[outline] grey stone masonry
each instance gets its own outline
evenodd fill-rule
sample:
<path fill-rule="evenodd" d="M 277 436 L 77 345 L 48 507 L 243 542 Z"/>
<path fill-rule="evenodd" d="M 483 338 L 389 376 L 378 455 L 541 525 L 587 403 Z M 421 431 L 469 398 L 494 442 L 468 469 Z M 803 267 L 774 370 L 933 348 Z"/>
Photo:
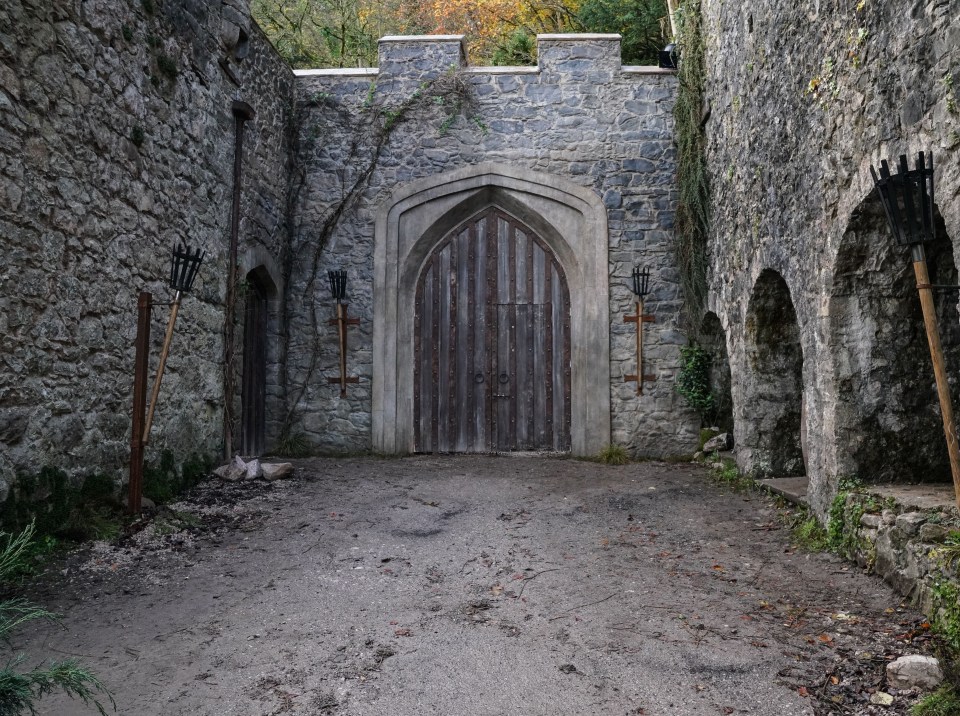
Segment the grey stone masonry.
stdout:
<path fill-rule="evenodd" d="M 414 369 L 404 361 L 403 331 L 412 309 L 388 290 L 379 304 L 375 289 L 386 279 L 375 271 L 375 253 L 385 251 L 380 270 L 404 278 L 405 265 L 391 265 L 399 241 L 399 257 L 431 228 L 427 217 L 440 216 L 477 189 L 490 192 L 490 200 L 544 217 L 551 216 L 562 246 L 580 246 L 569 261 L 583 276 L 582 288 L 572 289 L 574 328 L 587 344 L 604 348 L 574 361 L 574 412 L 582 410 L 581 441 L 573 451 L 593 452 L 612 440 L 641 455 L 664 456 L 689 452 L 695 444 L 697 423 L 672 387 L 684 338 L 678 327 L 678 275 L 672 255 L 675 158 L 672 111 L 677 78 L 668 71 L 620 66 L 619 35 L 545 35 L 538 37 L 538 67 L 466 67 L 461 37 L 390 37 L 380 41 L 380 70 L 298 71 L 299 151 L 294 161 L 306 177 L 297 199 L 289 309 L 288 393 L 300 428 L 317 450 L 408 449 L 412 408 L 402 387 Z M 347 269 L 349 313 L 361 321 L 349 334 L 348 372 L 359 377 L 343 399 L 327 379 L 337 375 L 338 352 L 325 271 L 335 268 Z M 657 376 L 640 397 L 623 376 L 635 373 L 635 328 L 622 318 L 635 310 L 627 279 L 634 264 L 649 266 L 653 276 L 646 309 L 657 321 L 645 324 L 645 373 Z M 385 345 L 378 310 L 398 317 L 400 337 Z M 398 444 L 381 436 L 382 430 L 399 431 Z M 586 388 L 598 376 L 604 376 L 600 390 Z M 415 234 L 391 227 L 417 225 Z M 574 239 L 576 226 L 593 227 Z M 396 415 L 399 427 L 383 415 Z"/>
<path fill-rule="evenodd" d="M 713 197 L 710 245 L 710 303 L 724 327 L 731 365 L 737 459 L 744 470 L 777 478 L 770 470 L 785 453 L 799 456 L 802 441 L 806 466 L 793 465 L 810 476 L 810 502 L 821 516 L 826 515 L 840 477 L 855 476 L 870 482 L 950 480 L 945 444 L 909 251 L 896 246 L 874 191 L 869 167 L 906 153 L 912 167 L 919 151 L 933 151 L 936 170 L 937 240 L 927 247 L 933 283 L 955 284 L 960 228 L 960 1 L 915 4 L 911 11 L 890 3 L 807 0 L 792 4 L 762 0 L 750 4 L 705 3 L 708 162 Z M 955 293 L 936 294 L 955 407 L 960 335 Z M 797 341 L 791 353 L 782 346 Z"/>
<path fill-rule="evenodd" d="M 184 300 L 157 411 L 148 459 L 169 448 L 178 462 L 193 453 L 216 456 L 222 437 L 224 303 L 233 160 L 233 100 L 252 104 L 258 118 L 248 124 L 240 233 L 242 255 L 255 250 L 278 258 L 286 241 L 289 105 L 293 76 L 252 21 L 244 2 L 123 2 L 107 0 L 48 2 L 8 0 L 0 8 L 0 398 L 0 499 L 15 476 L 52 466 L 76 473 L 124 474 L 128 458 L 137 292 L 150 289 L 157 303 L 171 300 L 165 283 L 172 244 L 183 241 L 207 251 L 194 291 Z M 162 304 L 153 311 L 153 370 L 167 311 Z"/>

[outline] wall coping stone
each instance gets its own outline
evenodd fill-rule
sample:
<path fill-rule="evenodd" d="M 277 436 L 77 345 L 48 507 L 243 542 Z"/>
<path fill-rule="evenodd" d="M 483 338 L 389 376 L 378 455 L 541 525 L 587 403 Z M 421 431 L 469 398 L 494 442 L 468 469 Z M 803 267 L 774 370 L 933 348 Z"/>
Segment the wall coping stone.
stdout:
<path fill-rule="evenodd" d="M 293 72 L 296 77 L 323 76 L 370 76 L 377 75 L 379 71 L 375 66 L 374 68 L 329 68 L 307 69 L 295 69 Z"/>
<path fill-rule="evenodd" d="M 534 75 L 540 73 L 540 68 L 536 66 L 477 66 L 475 67 L 468 67 L 464 68 L 464 72 L 471 74 L 486 74 L 495 75 L 518 74 L 527 74 Z"/>
<path fill-rule="evenodd" d="M 421 43 L 438 42 L 436 43 L 445 42 L 457 41 L 464 45 L 464 35 L 390 35 L 379 38 L 378 43 L 393 42 L 416 42 Z"/>
<path fill-rule="evenodd" d="M 615 33 L 563 33 L 559 34 L 539 34 L 536 36 L 537 42 L 544 41 L 556 42 L 561 41 L 578 42 L 603 40 L 608 41 L 618 41 L 622 40 L 622 35 Z"/>
<path fill-rule="evenodd" d="M 376 76 L 380 72 L 377 67 L 371 68 L 334 68 L 296 69 L 292 71 L 296 77 L 308 77 L 339 76 L 343 77 L 358 76 Z M 485 74 L 494 75 L 523 74 L 535 75 L 541 73 L 541 68 L 534 66 L 478 66 L 462 68 L 464 72 L 470 74 Z M 675 75 L 677 70 L 659 68 L 655 66 L 622 66 L 621 70 L 624 75 Z"/>

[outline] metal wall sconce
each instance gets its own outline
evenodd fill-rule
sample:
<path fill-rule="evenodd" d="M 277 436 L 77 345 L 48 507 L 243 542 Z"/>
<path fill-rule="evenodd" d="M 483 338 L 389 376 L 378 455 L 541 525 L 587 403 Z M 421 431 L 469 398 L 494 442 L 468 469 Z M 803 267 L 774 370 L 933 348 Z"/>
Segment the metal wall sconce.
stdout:
<path fill-rule="evenodd" d="M 190 291 L 194 282 L 205 254 L 198 248 L 194 251 L 190 247 L 176 244 L 172 252 L 168 286 L 175 292 L 168 320 L 167 328 L 148 410 L 146 406 L 147 381 L 149 366 L 149 351 L 152 296 L 149 292 L 141 291 L 138 300 L 138 324 L 135 348 L 135 369 L 128 510 L 134 515 L 140 512 L 142 497 L 143 451 L 148 442 L 154 414 L 182 296 Z"/>
<path fill-rule="evenodd" d="M 910 170 L 906 155 L 900 155 L 898 174 L 891 174 L 887 161 L 882 161 L 879 173 L 871 165 L 871 173 L 891 229 L 898 244 L 910 247 L 912 258 L 934 372 L 949 456 L 957 505 L 960 509 L 960 455 L 945 364 L 933 297 L 933 288 L 956 288 L 932 286 L 930 282 L 923 243 L 935 239 L 934 212 L 934 172 L 932 155 L 919 152 L 915 170 Z"/>
<path fill-rule="evenodd" d="M 347 304 L 343 303 L 346 293 L 347 275 L 345 270 L 332 270 L 328 271 L 331 293 L 336 302 L 336 317 L 330 320 L 329 325 L 338 325 L 339 349 L 340 353 L 339 368 L 339 377 L 332 377 L 327 380 L 331 383 L 340 383 L 340 397 L 346 397 L 347 393 L 346 387 L 348 383 L 359 383 L 359 377 L 348 377 L 346 360 L 347 352 L 347 325 L 359 325 L 359 318 L 347 318 Z"/>
<path fill-rule="evenodd" d="M 668 43 L 664 49 L 659 51 L 659 67 L 662 69 L 677 69 L 679 56 L 675 43 Z"/>
<path fill-rule="evenodd" d="M 646 267 L 641 270 L 639 266 L 634 266 L 631 276 L 632 281 L 631 290 L 636 295 L 636 315 L 624 315 L 624 322 L 636 323 L 636 348 L 637 374 L 623 376 L 626 382 L 637 381 L 637 396 L 643 395 L 643 382 L 656 380 L 656 375 L 643 375 L 643 324 L 647 322 L 655 322 L 655 316 L 644 314 L 644 300 L 649 291 L 650 272 Z"/>

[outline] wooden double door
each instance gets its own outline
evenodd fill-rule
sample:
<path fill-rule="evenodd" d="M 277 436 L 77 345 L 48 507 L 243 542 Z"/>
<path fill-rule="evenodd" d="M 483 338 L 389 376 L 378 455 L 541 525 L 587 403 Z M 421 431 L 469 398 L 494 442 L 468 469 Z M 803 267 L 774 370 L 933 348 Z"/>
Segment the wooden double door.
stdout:
<path fill-rule="evenodd" d="M 422 270 L 416 292 L 414 413 L 416 450 L 420 452 L 565 451 L 570 449 L 570 355 L 569 294 L 563 270 L 547 244 L 525 225 L 497 207 L 490 207 L 449 233 L 434 250 Z"/>

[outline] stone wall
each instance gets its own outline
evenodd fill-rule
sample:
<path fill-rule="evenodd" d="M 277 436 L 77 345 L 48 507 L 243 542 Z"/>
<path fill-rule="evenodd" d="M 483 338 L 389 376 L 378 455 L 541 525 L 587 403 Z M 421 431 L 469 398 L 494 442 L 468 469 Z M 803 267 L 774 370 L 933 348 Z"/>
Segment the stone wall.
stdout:
<path fill-rule="evenodd" d="M 710 241 L 710 305 L 724 327 L 731 365 L 738 460 L 746 471 L 773 476 L 805 470 L 811 480 L 811 503 L 824 516 L 840 475 L 857 475 L 861 480 L 949 479 L 938 408 L 907 250 L 894 246 L 872 194 L 869 166 L 884 159 L 931 149 L 935 157 L 940 239 L 929 249 L 938 283 L 956 283 L 957 247 L 960 240 L 960 122 L 956 88 L 960 86 L 960 1 L 915 3 L 910 11 L 892 3 L 809 0 L 792 5 L 763 0 L 738 5 L 707 0 L 703 5 L 707 55 L 709 165 L 713 199 L 713 226 Z M 959 369 L 956 299 L 949 293 L 937 297 L 952 376 Z M 798 453 L 806 448 L 806 466 L 781 459 Z"/>
<path fill-rule="evenodd" d="M 171 299 L 165 284 L 171 245 L 180 240 L 208 252 L 192 294 L 184 300 L 158 408 L 150 454 L 168 447 L 180 458 L 194 452 L 215 456 L 222 447 L 223 327 L 233 161 L 233 100 L 244 100 L 254 107 L 258 118 L 248 125 L 241 231 L 242 253 L 278 258 L 286 237 L 289 100 L 293 76 L 249 18 L 244 2 L 77 0 L 53 3 L 36 0 L 11 0 L 0 5 L 0 188 L 0 464 L 3 494 L 17 472 L 29 473 L 49 464 L 73 473 L 124 472 L 128 451 L 137 292 L 149 289 L 158 303 Z M 154 309 L 153 352 L 155 364 L 167 311 L 162 305 Z"/>
<path fill-rule="evenodd" d="M 609 386 L 612 430 L 606 436 L 640 454 L 659 456 L 688 452 L 696 443 L 696 422 L 672 387 L 684 338 L 678 330 L 678 279 L 671 252 L 675 163 L 672 136 L 672 108 L 676 77 L 655 68 L 621 68 L 618 36 L 540 36 L 537 68 L 469 68 L 458 37 L 386 38 L 380 44 L 380 69 L 298 72 L 297 89 L 300 124 L 298 163 L 307 174 L 298 198 L 292 253 L 296 257 L 290 288 L 289 395 L 299 417 L 291 429 L 303 431 L 320 450 L 364 450 L 371 444 L 372 410 L 380 410 L 374 366 L 385 346 L 374 343 L 374 275 L 377 220 L 408 187 L 441 187 L 445 181 L 467 181 L 473 169 L 482 165 L 493 183 L 519 193 L 520 180 L 582 197 L 583 203 L 597 205 L 607 225 L 600 252 L 605 253 L 603 310 L 610 324 L 584 326 L 584 331 L 610 332 Z M 326 284 L 326 271 L 337 267 L 349 271 L 348 310 L 361 321 L 349 334 L 348 372 L 360 378 L 343 399 L 327 379 L 337 374 L 336 328 L 326 325 L 334 310 Z M 621 317 L 634 311 L 627 280 L 634 264 L 649 265 L 653 275 L 646 309 L 658 322 L 646 325 L 646 372 L 658 376 L 641 398 L 623 376 L 635 372 L 634 328 Z"/>

